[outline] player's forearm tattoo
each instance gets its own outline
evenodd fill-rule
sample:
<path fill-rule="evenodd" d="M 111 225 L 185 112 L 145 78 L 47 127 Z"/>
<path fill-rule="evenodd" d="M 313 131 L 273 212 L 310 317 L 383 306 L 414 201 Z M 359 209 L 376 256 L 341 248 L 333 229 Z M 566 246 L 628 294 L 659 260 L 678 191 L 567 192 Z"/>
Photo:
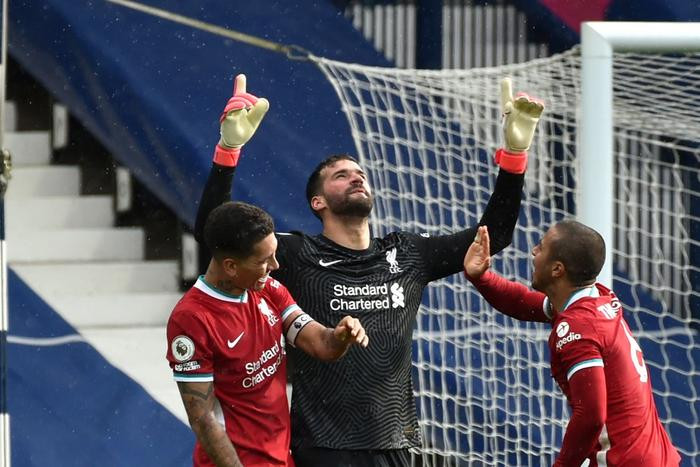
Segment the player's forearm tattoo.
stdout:
<path fill-rule="evenodd" d="M 206 392 L 199 391 L 186 384 L 178 382 L 178 386 L 180 390 L 180 392 L 183 396 L 188 395 L 202 400 L 203 401 L 207 401 L 211 396 L 213 392 L 213 384 L 209 384 L 207 388 Z"/>

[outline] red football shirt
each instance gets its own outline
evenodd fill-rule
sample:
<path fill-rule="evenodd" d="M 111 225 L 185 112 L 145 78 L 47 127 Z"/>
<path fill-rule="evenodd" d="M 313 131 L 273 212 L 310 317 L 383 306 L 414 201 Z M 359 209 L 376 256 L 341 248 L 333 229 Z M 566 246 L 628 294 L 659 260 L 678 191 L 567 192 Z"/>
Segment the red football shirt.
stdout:
<path fill-rule="evenodd" d="M 680 459 L 658 417 L 647 370 L 640 347 L 634 339 L 623 316 L 621 303 L 610 290 L 599 284 L 579 290 L 571 296 L 560 313 L 554 316 L 548 299 L 543 293 L 531 290 L 519 283 L 507 280 L 489 270 L 479 278 L 471 281 L 494 308 L 517 319 L 528 321 L 551 322 L 553 328 L 549 338 L 552 374 L 570 402 L 572 398 L 571 379 L 580 370 L 598 367 L 604 371 L 604 378 L 595 378 L 596 383 L 605 387 L 586 387 L 589 398 L 600 392 L 606 396 L 605 424 L 593 449 L 581 465 L 592 466 L 652 466 L 659 467 L 678 466 Z M 593 439 L 575 439 L 581 435 L 570 422 L 562 449 L 562 453 L 578 446 L 588 446 L 594 443 Z M 580 389 L 581 381 L 576 381 L 576 390 Z M 590 414 L 593 418 L 603 414 Z"/>
<path fill-rule="evenodd" d="M 633 337 L 623 316 L 621 304 L 612 291 L 599 284 L 575 292 L 561 312 L 552 321 L 553 330 L 549 338 L 552 374 L 566 396 L 570 399 L 569 381 L 578 370 L 598 366 L 604 369 L 607 400 L 607 419 L 598 440 L 596 451 L 590 454 L 591 465 L 624 466 L 678 466 L 680 458 L 659 420 L 653 397 L 648 371 L 644 362 L 641 349 Z"/>
<path fill-rule="evenodd" d="M 228 295 L 207 284 L 201 276 L 192 288 L 185 294 L 172 311 L 167 327 L 168 350 L 167 358 L 174 373 L 174 380 L 181 382 L 214 382 L 215 395 L 219 403 L 216 412 L 243 464 L 247 466 L 294 465 L 289 452 L 290 436 L 290 422 L 286 389 L 286 363 L 283 337 L 283 321 L 291 313 L 299 309 L 285 287 L 271 278 L 261 291 L 246 290 L 241 296 Z M 214 466 L 198 442 L 193 456 L 195 466 Z"/>

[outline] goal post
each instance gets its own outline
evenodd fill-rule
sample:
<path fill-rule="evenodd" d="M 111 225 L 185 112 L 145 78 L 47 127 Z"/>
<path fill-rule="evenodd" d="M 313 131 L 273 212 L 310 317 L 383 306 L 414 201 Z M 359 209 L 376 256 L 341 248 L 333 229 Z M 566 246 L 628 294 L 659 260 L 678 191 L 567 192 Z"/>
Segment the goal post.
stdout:
<path fill-rule="evenodd" d="M 644 353 L 660 418 L 688 466 L 700 467 L 700 341 L 697 334 L 700 297 L 700 214 L 700 53 L 642 54 L 613 50 L 603 66 L 605 84 L 587 67 L 585 74 L 581 47 L 560 54 L 524 63 L 468 70 L 412 70 L 364 66 L 312 57 L 337 92 L 355 142 L 357 154 L 376 196 L 371 222 L 373 236 L 401 230 L 432 235 L 449 233 L 477 223 L 494 188 L 497 170 L 492 158 L 501 141 L 500 79 L 512 76 L 514 90 L 527 92 L 544 100 L 546 107 L 531 147 L 523 201 L 512 245 L 494 257 L 493 268 L 507 277 L 529 285 L 532 271 L 531 252 L 549 226 L 561 219 L 575 217 L 601 231 L 609 244 L 608 275 L 600 280 L 613 287 L 623 303 L 628 321 Z M 551 466 L 558 452 L 569 416 L 565 398 L 550 376 L 547 325 L 518 322 L 493 310 L 459 274 L 431 283 L 426 289 L 414 332 L 413 374 L 415 399 L 424 441 L 421 453 L 429 465 Z M 592 59 L 600 67 L 601 58 L 594 53 Z M 665 40 L 663 51 L 675 45 Z"/>
<path fill-rule="evenodd" d="M 598 280 L 608 286 L 612 285 L 614 207 L 613 96 L 613 55 L 615 51 L 644 52 L 700 52 L 700 23 L 642 22 L 583 22 L 581 32 L 581 114 L 579 216 L 581 221 L 600 232 L 608 245 L 605 263 Z"/>

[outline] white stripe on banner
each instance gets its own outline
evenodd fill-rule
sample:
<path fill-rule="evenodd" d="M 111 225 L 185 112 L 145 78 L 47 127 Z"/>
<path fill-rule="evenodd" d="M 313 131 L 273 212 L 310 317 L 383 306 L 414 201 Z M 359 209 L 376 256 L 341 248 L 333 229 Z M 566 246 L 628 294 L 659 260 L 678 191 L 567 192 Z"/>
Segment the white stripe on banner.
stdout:
<path fill-rule="evenodd" d="M 71 334 L 62 336 L 47 338 L 29 337 L 8 335 L 7 342 L 13 344 L 35 346 L 54 346 L 80 342 L 87 342 L 80 334 Z"/>

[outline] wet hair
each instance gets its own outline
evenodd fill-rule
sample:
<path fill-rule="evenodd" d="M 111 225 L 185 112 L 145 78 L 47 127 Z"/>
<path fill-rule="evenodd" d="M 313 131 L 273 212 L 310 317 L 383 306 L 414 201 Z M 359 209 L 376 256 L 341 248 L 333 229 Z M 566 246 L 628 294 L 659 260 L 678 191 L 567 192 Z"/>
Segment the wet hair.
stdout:
<path fill-rule="evenodd" d="M 346 154 L 338 154 L 336 155 L 332 155 L 321 161 L 316 167 L 309 177 L 306 187 L 306 194 L 307 202 L 312 212 L 317 218 L 321 219 L 320 215 L 311 207 L 311 201 L 314 196 L 318 195 L 321 191 L 323 181 L 320 173 L 327 167 L 332 165 L 341 160 L 348 160 L 352 162 L 358 163 L 354 157 Z"/>
<path fill-rule="evenodd" d="M 552 259 L 559 261 L 563 264 L 567 272 L 567 277 L 573 286 L 583 286 L 592 284 L 596 279 L 604 263 L 606 248 L 603 237 L 595 230 L 579 222 L 572 220 L 565 220 L 555 224 L 556 235 L 551 244 Z"/>
<path fill-rule="evenodd" d="M 239 259 L 244 259 L 252 255 L 255 245 L 269 235 L 274 232 L 274 223 L 270 215 L 259 207 L 242 202 L 229 201 L 215 208 L 208 216 L 204 228 L 204 242 L 214 258 L 220 260 L 226 257 L 233 257 Z"/>

